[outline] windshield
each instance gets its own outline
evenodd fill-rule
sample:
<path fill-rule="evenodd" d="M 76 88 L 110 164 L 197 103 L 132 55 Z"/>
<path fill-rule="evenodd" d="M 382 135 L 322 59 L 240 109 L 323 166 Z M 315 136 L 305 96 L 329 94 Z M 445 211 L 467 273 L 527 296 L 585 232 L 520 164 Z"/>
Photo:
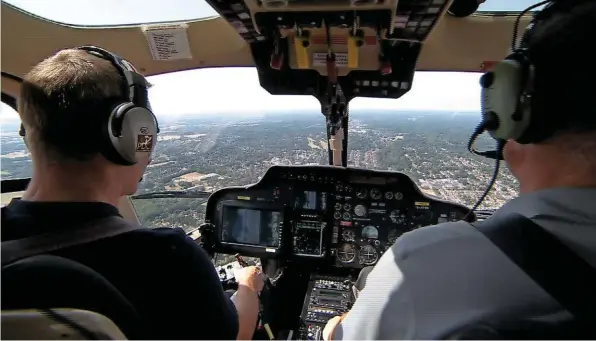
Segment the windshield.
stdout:
<path fill-rule="evenodd" d="M 190 21 L 218 16 L 217 12 L 203 0 L 169 0 L 165 2 L 161 0 L 55 0 L 48 1 L 38 0 L 1 0 L 6 3 L 45 19 L 70 25 L 81 26 L 110 26 L 133 25 L 161 22 Z"/>
<path fill-rule="evenodd" d="M 191 189 L 211 192 L 226 186 L 245 185 L 257 182 L 271 165 L 289 165 L 328 164 L 324 119 L 316 99 L 306 96 L 272 96 L 259 86 L 256 69 L 250 68 L 220 68 L 188 71 L 149 77 L 151 83 L 150 98 L 161 128 L 153 159 L 138 190 L 138 194 L 158 191 Z M 387 100 L 366 98 L 354 99 L 350 105 L 349 166 L 373 169 L 401 171 L 410 176 L 427 193 L 470 206 L 480 197 L 492 173 L 494 162 L 471 154 L 465 149 L 470 134 L 479 121 L 479 73 L 418 72 L 415 76 L 412 90 L 399 100 Z M 148 226 L 179 226 L 191 231 L 199 226 L 203 219 L 205 196 L 197 198 L 132 199 L 141 222 Z M 31 176 L 30 159 L 22 140 L 17 133 L 19 121 L 15 111 L 3 104 L 1 117 L 6 124 L 2 124 L 2 179 Z M 503 166 L 496 185 L 480 208 L 496 208 L 517 194 L 517 182 Z M 495 144 L 485 135 L 478 143 L 478 149 L 488 149 Z"/>
<path fill-rule="evenodd" d="M 533 5 L 538 3 L 543 0 L 488 0 L 479 5 L 478 12 L 520 12 Z M 544 5 L 536 8 L 531 11 L 538 11 L 544 7 Z"/>
<path fill-rule="evenodd" d="M 160 22 L 185 21 L 190 21 L 219 16 L 217 12 L 204 0 L 170 0 L 166 2 L 159 0 L 55 0 L 48 1 L 36 0 L 1 0 L 4 2 L 45 19 L 75 26 L 108 26 L 135 25 Z M 538 0 L 486 0 L 479 7 L 478 12 L 520 12 L 530 6 L 539 2 Z"/>

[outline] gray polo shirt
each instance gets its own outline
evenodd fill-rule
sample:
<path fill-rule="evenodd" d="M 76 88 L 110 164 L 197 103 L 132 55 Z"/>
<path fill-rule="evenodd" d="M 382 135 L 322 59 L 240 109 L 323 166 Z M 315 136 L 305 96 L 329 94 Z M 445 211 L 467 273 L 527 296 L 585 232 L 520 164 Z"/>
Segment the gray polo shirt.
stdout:
<path fill-rule="evenodd" d="M 466 222 L 453 222 L 421 228 L 403 235 L 381 258 L 367 279 L 366 284 L 348 315 L 335 331 L 334 339 L 353 340 L 382 339 L 442 339 L 462 327 L 474 322 L 482 321 L 501 316 L 544 316 L 561 312 L 562 308 L 483 235 Z M 524 194 L 504 205 L 490 219 L 496 219 L 502 215 L 514 212 L 524 215 L 552 233 L 564 243 L 596 268 L 596 188 L 556 188 Z"/>

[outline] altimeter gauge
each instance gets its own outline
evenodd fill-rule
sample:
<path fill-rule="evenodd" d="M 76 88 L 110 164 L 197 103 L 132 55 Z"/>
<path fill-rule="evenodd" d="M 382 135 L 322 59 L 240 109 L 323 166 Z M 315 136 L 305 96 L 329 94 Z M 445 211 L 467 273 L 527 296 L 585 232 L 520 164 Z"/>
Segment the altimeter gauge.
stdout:
<path fill-rule="evenodd" d="M 360 188 L 356 190 L 356 196 L 360 199 L 365 199 L 368 193 L 366 189 L 364 188 Z"/>
<path fill-rule="evenodd" d="M 340 262 L 345 263 L 349 263 L 353 261 L 354 261 L 356 253 L 355 250 L 354 245 L 349 243 L 345 243 L 339 246 L 337 253 L 337 258 Z"/>
<path fill-rule="evenodd" d="M 377 200 L 381 198 L 382 197 L 382 193 L 378 188 L 374 188 L 370 190 L 370 195 L 373 200 Z"/>

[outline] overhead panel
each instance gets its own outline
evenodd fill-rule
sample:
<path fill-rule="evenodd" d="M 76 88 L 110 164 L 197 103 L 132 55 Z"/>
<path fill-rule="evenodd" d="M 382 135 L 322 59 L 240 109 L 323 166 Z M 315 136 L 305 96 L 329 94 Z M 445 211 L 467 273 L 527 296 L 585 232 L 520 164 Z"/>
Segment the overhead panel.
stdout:
<path fill-rule="evenodd" d="M 342 93 L 348 100 L 358 96 L 366 97 L 399 98 L 410 90 L 417 59 L 422 45 L 450 4 L 450 0 L 332 0 L 322 1 L 308 0 L 207 0 L 216 11 L 220 13 L 251 46 L 262 86 L 272 94 L 310 94 L 320 97 L 325 93 L 328 83 L 334 81 L 341 86 Z"/>

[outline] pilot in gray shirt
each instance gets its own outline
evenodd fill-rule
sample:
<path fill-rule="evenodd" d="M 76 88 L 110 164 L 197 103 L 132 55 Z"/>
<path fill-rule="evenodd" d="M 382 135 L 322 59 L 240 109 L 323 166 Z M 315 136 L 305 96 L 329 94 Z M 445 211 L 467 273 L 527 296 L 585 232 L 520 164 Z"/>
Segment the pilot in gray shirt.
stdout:
<path fill-rule="evenodd" d="M 533 120 L 523 134 L 507 138 L 503 155 L 511 172 L 519 180 L 520 196 L 503 205 L 490 219 L 497 219 L 514 212 L 529 218 L 552 234 L 596 269 L 596 110 L 594 105 L 596 84 L 596 68 L 573 69 L 596 60 L 593 40 L 596 35 L 596 1 L 565 2 L 555 5 L 576 3 L 576 7 L 565 9 L 548 5 L 544 13 L 548 15 L 538 21 L 527 38 L 528 56 L 534 67 L 530 109 Z M 349 313 L 329 321 L 323 334 L 326 340 L 414 339 L 440 339 L 477 322 L 513 316 L 523 317 L 544 316 L 562 312 L 563 308 L 481 233 L 468 223 L 460 221 L 425 227 L 405 234 L 384 254 L 366 279 L 366 285 Z M 503 134 L 498 130 L 493 136 Z M 496 70 L 495 79 L 500 76 Z"/>

